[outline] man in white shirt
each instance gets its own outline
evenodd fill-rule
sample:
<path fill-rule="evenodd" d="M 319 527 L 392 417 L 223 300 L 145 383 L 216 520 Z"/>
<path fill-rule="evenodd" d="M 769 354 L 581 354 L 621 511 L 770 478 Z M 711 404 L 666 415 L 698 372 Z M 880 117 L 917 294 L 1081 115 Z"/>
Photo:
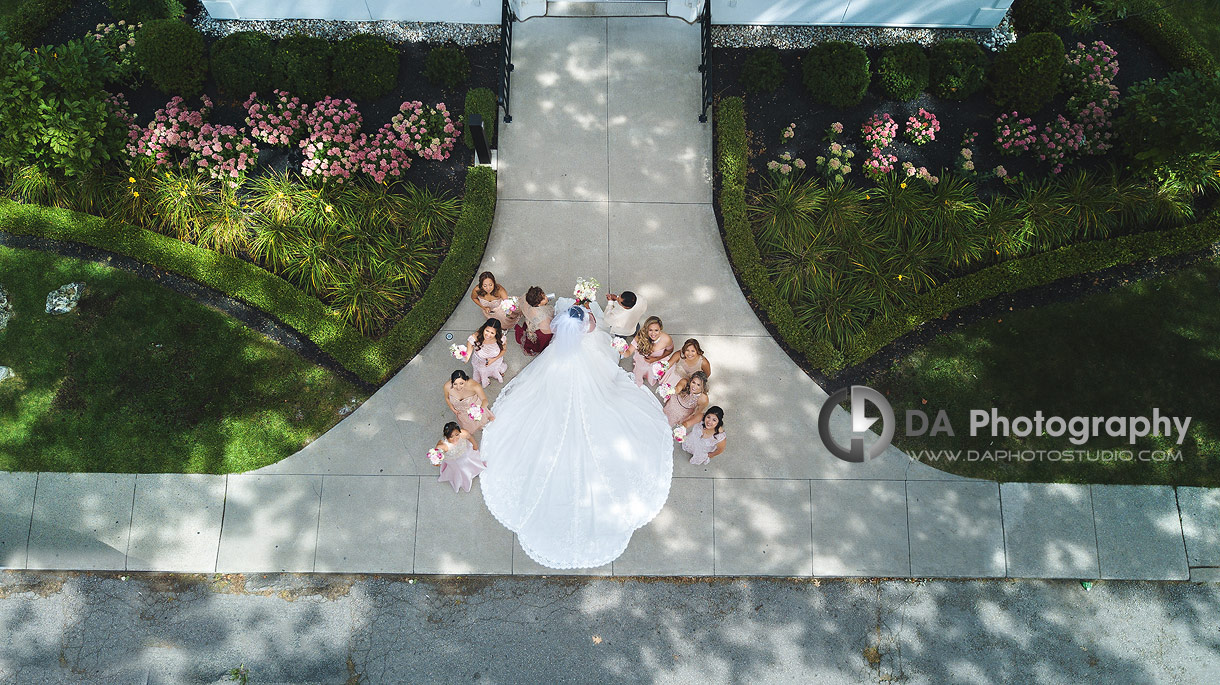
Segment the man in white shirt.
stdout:
<path fill-rule="evenodd" d="M 604 313 L 604 319 L 609 328 L 610 335 L 630 340 L 638 331 L 640 322 L 644 318 L 647 308 L 647 301 L 630 291 L 625 291 L 620 295 L 608 294 L 606 298 L 608 303 Z"/>

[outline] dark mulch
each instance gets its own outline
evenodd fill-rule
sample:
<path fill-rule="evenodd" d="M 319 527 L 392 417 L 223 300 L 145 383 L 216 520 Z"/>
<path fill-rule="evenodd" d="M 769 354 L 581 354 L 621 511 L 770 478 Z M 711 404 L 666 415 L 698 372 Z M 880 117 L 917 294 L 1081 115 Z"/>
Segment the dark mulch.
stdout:
<path fill-rule="evenodd" d="M 719 48 L 714 50 L 714 90 L 719 97 L 744 96 L 746 104 L 747 128 L 751 133 L 755 172 L 784 150 L 806 160 L 812 171 L 814 158 L 826 155 L 825 133 L 832 122 L 842 122 L 845 130 L 839 140 L 856 151 L 852 175 L 860 184 L 868 181 L 858 170 L 868 151 L 860 142 L 859 126 L 873 114 L 888 112 L 900 125 L 900 136 L 888 151 L 918 167 L 925 166 L 934 174 L 956 168 L 963 135 L 971 131 L 979 133 L 974 146 L 976 171 L 983 172 L 977 179 L 980 191 L 988 196 L 1004 186 L 989 173 L 1000 164 L 1012 175 L 1023 171 L 1034 178 L 1047 174 L 1047 168 L 1026 157 L 1000 156 L 994 145 L 993 122 L 1001 110 L 992 102 L 987 88 L 962 102 L 943 100 L 925 92 L 914 101 L 902 102 L 885 99 L 875 82 L 859 105 L 842 110 L 813 102 L 802 82 L 801 61 L 807 50 L 780 50 L 780 58 L 787 70 L 787 79 L 774 93 L 745 93 L 739 77 L 746 57 L 756 48 Z M 1104 41 L 1118 52 L 1120 68 L 1116 83 L 1123 93 L 1134 83 L 1166 74 L 1170 68 L 1151 47 L 1119 26 L 1103 27 L 1088 37 L 1063 32 L 1064 45 L 1070 49 L 1078 42 Z M 934 142 L 916 147 L 903 136 L 906 120 L 922 107 L 936 115 L 942 127 Z M 1032 118 L 1036 123 L 1045 124 L 1062 110 L 1067 96 L 1061 96 Z M 790 123 L 796 123 L 797 136 L 792 143 L 780 145 L 780 131 Z M 1078 164 L 1088 169 L 1109 164 L 1107 156 L 1082 159 Z M 749 182 L 751 188 L 760 188 L 765 174 L 753 173 Z M 870 63 L 876 66 L 882 52 L 880 48 L 869 48 Z"/>
<path fill-rule="evenodd" d="M 363 131 L 371 134 L 395 116 L 402 102 L 416 100 L 429 104 L 444 102 L 455 115 L 463 112 L 466 90 L 477 87 L 496 88 L 498 45 L 489 44 L 463 48 L 471 64 L 470 79 L 457 88 L 449 90 L 435 86 L 422 75 L 427 54 L 436 45 L 421 43 L 396 44 L 400 54 L 399 82 L 391 93 L 377 100 L 356 100 L 363 118 Z M 474 162 L 474 153 L 458 141 L 449 159 L 443 162 L 417 161 L 404 176 L 404 180 L 431 190 L 457 196 L 462 195 L 466 169 Z M 84 36 L 99 24 L 113 22 L 105 0 L 79 0 L 71 8 L 53 22 L 43 34 L 41 44 L 55 45 Z M 246 113 L 242 105 L 249 94 L 221 94 L 210 78 L 205 85 L 205 92 L 215 105 L 209 119 L 213 124 L 244 126 Z M 139 123 L 149 122 L 158 109 L 162 109 L 171 97 L 146 84 L 138 89 L 111 88 L 124 92 Z M 299 165 L 301 158 L 299 151 L 277 151 L 264 156 L 267 166 L 255 171 L 255 175 L 274 166 Z M 196 0 L 189 0 L 186 4 L 188 19 L 193 19 L 202 8 Z M 204 36 L 209 49 L 215 38 Z M 188 106 L 198 107 L 198 100 L 188 101 Z"/>

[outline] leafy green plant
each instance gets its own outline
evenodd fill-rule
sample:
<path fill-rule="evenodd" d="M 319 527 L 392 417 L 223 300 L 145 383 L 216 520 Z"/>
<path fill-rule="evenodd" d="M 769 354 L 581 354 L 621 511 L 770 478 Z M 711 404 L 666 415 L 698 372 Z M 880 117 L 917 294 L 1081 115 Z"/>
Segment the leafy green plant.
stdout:
<path fill-rule="evenodd" d="M 211 46 L 211 71 L 221 91 L 231 96 L 243 99 L 254 92 L 268 94 L 271 89 L 272 61 L 276 48 L 270 37 L 263 33 L 254 31 L 243 31 L 230 34 L 219 39 Z"/>
<path fill-rule="evenodd" d="M 999 54 L 992 68 L 991 85 L 994 98 L 1002 109 L 1015 110 L 1028 116 L 1041 110 L 1059 91 L 1065 63 L 1065 50 L 1061 39 L 1053 33 L 1044 32 L 1025 35 Z"/>
<path fill-rule="evenodd" d="M 381 37 L 368 34 L 356 34 L 334 44 L 333 90 L 346 92 L 356 99 L 377 99 L 389 94 L 397 84 L 399 72 L 399 53 L 388 41 Z"/>
<path fill-rule="evenodd" d="M 455 89 L 468 79 L 470 68 L 469 60 L 465 54 L 458 46 L 437 46 L 430 51 L 425 61 L 424 76 L 434 85 L 449 90 Z"/>
<path fill-rule="evenodd" d="M 976 42 L 963 39 L 948 39 L 935 44 L 931 49 L 929 59 L 930 80 L 933 94 L 944 99 L 957 100 L 965 100 L 981 89 L 985 82 L 988 58 Z"/>
<path fill-rule="evenodd" d="M 184 8 L 180 0 L 106 0 L 111 14 L 115 19 L 124 20 L 130 23 L 137 23 L 163 19 L 181 19 L 184 15 Z"/>
<path fill-rule="evenodd" d="M 1016 0 L 1013 4 L 1011 10 L 1012 20 L 1017 31 L 1022 34 L 1047 31 L 1053 31 L 1067 26 L 1070 18 L 1070 0 Z"/>
<path fill-rule="evenodd" d="M 189 98 L 201 94 L 207 73 L 208 65 L 202 34 L 195 28 L 178 19 L 162 19 L 145 22 L 135 35 L 135 57 L 150 82 L 162 93 Z"/>
<path fill-rule="evenodd" d="M 302 35 L 292 35 L 281 40 L 272 61 L 272 83 L 274 87 L 287 91 L 301 98 L 303 103 L 310 103 L 323 99 L 332 83 L 332 45 L 324 39 Z"/>
<path fill-rule="evenodd" d="M 37 46 L 39 38 L 49 25 L 74 5 L 74 0 L 21 0 L 10 14 L 0 18 L 0 32 L 7 34 L 10 38 L 27 47 Z"/>
<path fill-rule="evenodd" d="M 1174 72 L 1159 80 L 1146 80 L 1132 86 L 1123 102 L 1123 112 L 1117 123 L 1120 138 L 1127 153 L 1146 169 L 1170 164 L 1181 164 L 1191 157 L 1207 157 L 1220 148 L 1220 72 L 1207 75 L 1188 70 Z"/>
<path fill-rule="evenodd" d="M 862 100 L 867 89 L 870 78 L 868 57 L 864 50 L 855 44 L 839 41 L 832 41 L 816 45 L 809 50 L 802 63 L 803 81 L 815 101 L 842 108 L 854 106 Z"/>
<path fill-rule="evenodd" d="M 780 87 L 786 77 L 787 73 L 781 61 L 777 50 L 770 48 L 759 48 L 750 52 L 743 63 L 740 79 L 744 89 L 747 93 L 766 92 L 773 92 Z"/>
<path fill-rule="evenodd" d="M 904 101 L 912 100 L 928 87 L 930 76 L 929 59 L 923 48 L 915 43 L 904 43 L 884 49 L 878 64 L 878 80 L 883 91 L 891 98 Z"/>
<path fill-rule="evenodd" d="M 468 125 L 471 114 L 479 114 L 482 118 L 489 148 L 494 148 L 498 111 L 497 96 L 488 88 L 475 88 L 467 92 L 464 111 L 465 121 Z M 475 148 L 470 126 L 463 126 L 463 142 L 470 150 Z"/>

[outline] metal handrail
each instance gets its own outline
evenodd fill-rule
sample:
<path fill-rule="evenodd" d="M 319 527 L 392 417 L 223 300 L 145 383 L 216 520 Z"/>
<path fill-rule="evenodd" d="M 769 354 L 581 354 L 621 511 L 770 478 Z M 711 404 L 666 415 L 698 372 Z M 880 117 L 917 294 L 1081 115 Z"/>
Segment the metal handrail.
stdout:
<path fill-rule="evenodd" d="M 712 53 L 711 24 L 711 0 L 705 0 L 703 9 L 698 19 L 701 27 L 701 62 L 699 66 L 699 71 L 701 75 L 701 113 L 698 120 L 703 124 L 708 120 L 707 113 L 712 103 Z"/>
<path fill-rule="evenodd" d="M 502 0 L 502 17 L 500 35 L 500 78 L 498 104 L 504 111 L 503 121 L 508 124 L 513 120 L 509 112 L 510 80 L 510 75 L 514 68 L 512 61 L 512 44 L 513 22 L 517 20 L 508 0 Z"/>

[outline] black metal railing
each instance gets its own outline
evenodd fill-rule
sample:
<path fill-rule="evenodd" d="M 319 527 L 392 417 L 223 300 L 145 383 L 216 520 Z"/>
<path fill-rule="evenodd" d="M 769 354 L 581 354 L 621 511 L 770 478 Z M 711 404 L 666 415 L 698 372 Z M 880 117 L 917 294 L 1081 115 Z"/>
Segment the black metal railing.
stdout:
<path fill-rule="evenodd" d="M 508 0 L 502 0 L 502 17 L 500 35 L 500 78 L 498 104 L 504 111 L 503 122 L 508 123 L 512 122 L 509 106 L 511 72 L 515 69 L 512 60 L 512 45 L 513 23 L 517 20 Z"/>
<path fill-rule="evenodd" d="M 711 0 L 705 0 L 703 9 L 699 17 L 701 29 L 701 62 L 699 66 L 699 71 L 701 75 L 701 113 L 698 120 L 703 124 L 708 120 L 707 113 L 712 103 L 712 57 L 711 18 Z"/>

